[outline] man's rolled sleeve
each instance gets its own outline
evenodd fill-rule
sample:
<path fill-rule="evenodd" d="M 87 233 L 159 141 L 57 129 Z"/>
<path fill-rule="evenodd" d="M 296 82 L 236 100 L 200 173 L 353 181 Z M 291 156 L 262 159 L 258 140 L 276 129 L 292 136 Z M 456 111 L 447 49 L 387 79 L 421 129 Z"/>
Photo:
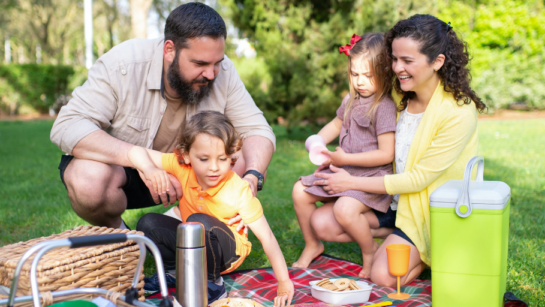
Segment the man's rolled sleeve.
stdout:
<path fill-rule="evenodd" d="M 272 129 L 263 115 L 263 112 L 258 108 L 242 82 L 232 62 L 229 62 L 227 71 L 230 74 L 225 114 L 230 120 L 235 128 L 242 136 L 244 138 L 251 136 L 262 136 L 270 140 L 276 149 L 276 140 Z"/>
<path fill-rule="evenodd" d="M 66 106 L 62 107 L 55 122 L 51 131 L 50 137 L 51 141 L 59 147 L 65 153 L 71 154 L 78 142 L 89 134 L 97 130 L 103 130 L 108 128 L 117 108 L 117 98 L 113 86 L 110 82 L 109 72 L 106 65 L 99 59 L 90 69 L 88 75 L 88 80 L 81 86 L 76 88 L 73 93 L 73 97 Z"/>

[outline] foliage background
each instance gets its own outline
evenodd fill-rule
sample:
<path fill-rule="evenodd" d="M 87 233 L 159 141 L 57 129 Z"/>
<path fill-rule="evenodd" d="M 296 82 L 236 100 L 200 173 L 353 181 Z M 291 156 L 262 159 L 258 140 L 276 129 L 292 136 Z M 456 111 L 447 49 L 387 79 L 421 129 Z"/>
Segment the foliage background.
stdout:
<path fill-rule="evenodd" d="M 331 117 L 347 91 L 346 56 L 338 54 L 337 47 L 348 43 L 352 33 L 362 34 L 371 31 L 385 32 L 399 20 L 420 13 L 432 14 L 446 22 L 450 21 L 458 35 L 467 42 L 472 55 L 471 70 L 474 77 L 472 85 L 475 90 L 484 100 L 491 111 L 500 108 L 517 107 L 527 109 L 545 109 L 545 89 L 544 42 L 542 38 L 545 30 L 545 13 L 543 1 L 513 1 L 509 0 L 409 1 L 386 0 L 382 1 L 361 0 L 351 1 L 313 1 L 233 0 L 225 2 L 229 9 L 230 17 L 243 36 L 250 38 L 255 44 L 259 58 L 267 75 L 259 75 L 257 71 L 249 72 L 244 77 L 249 90 L 270 120 L 285 118 L 291 126 L 304 119 L 311 121 L 321 117 Z"/>
<path fill-rule="evenodd" d="M 418 13 L 432 14 L 445 21 L 450 21 L 458 35 L 467 41 L 472 57 L 473 87 L 488 105 L 491 112 L 499 108 L 545 109 L 545 67 L 544 63 L 545 7 L 544 0 L 379 0 L 209 0 L 204 1 L 218 10 L 227 21 L 230 38 L 247 38 L 257 52 L 256 58 L 237 58 L 232 43 L 226 53 L 235 60 L 241 76 L 251 94 L 270 122 L 279 122 L 291 127 L 301 122 L 321 122 L 333 117 L 342 98 L 348 91 L 345 56 L 338 53 L 338 47 L 347 43 L 353 33 L 362 34 L 369 31 L 386 31 L 398 21 Z M 85 80 L 83 26 L 83 1 L 61 0 L 0 0 L 0 36 L 10 40 L 12 63 L 28 65 L 16 69 L 29 75 L 41 69 L 30 67 L 32 63 L 74 66 L 76 71 L 67 78 L 69 86 L 55 89 L 39 87 L 5 89 L 9 80 L 0 75 L 0 113 L 15 114 L 26 106 L 42 112 L 52 105 L 57 109 L 73 89 Z M 132 5 L 152 1 L 151 10 L 159 21 L 159 32 L 170 10 L 187 1 L 161 0 L 95 0 L 93 5 L 95 58 L 99 57 L 115 45 L 136 36 L 131 29 Z M 19 98 L 25 96 L 42 97 L 46 95 L 46 103 Z M 22 92 L 37 91 L 30 96 Z M 53 79 L 64 80 L 65 74 Z M 0 56 L 4 56 L 6 51 L 2 47 Z"/>

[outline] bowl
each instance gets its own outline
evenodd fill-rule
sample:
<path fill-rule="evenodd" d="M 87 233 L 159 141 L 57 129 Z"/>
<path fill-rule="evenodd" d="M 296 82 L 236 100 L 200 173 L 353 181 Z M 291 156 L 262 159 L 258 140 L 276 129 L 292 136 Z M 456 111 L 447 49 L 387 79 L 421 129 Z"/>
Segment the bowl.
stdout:
<path fill-rule="evenodd" d="M 319 280 L 308 282 L 311 287 L 311 293 L 313 297 L 317 299 L 326 303 L 337 305 L 345 305 L 352 304 L 363 303 L 368 301 L 373 287 L 366 282 L 360 281 L 356 281 L 357 285 L 362 289 L 346 291 L 332 291 L 315 285 Z M 333 284 L 337 279 L 330 279 Z"/>

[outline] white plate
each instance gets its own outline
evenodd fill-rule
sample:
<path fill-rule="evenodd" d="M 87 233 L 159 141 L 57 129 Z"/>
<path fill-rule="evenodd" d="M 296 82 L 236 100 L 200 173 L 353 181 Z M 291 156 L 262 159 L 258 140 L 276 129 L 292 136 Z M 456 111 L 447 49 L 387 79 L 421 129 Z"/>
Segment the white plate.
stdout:
<path fill-rule="evenodd" d="M 361 303 L 368 301 L 373 287 L 366 282 L 360 281 L 355 281 L 361 289 L 357 290 L 343 291 L 333 291 L 325 289 L 315 285 L 319 280 L 308 282 L 311 287 L 311 292 L 312 296 L 326 303 L 338 305 L 343 305 Z M 337 279 L 330 279 L 333 284 Z"/>

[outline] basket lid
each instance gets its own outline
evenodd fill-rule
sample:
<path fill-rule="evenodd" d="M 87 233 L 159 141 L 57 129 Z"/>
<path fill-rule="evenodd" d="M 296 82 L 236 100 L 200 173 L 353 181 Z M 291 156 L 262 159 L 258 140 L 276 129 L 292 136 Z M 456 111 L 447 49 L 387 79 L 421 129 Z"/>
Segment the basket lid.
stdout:
<path fill-rule="evenodd" d="M 37 269 L 39 277 L 43 274 L 48 275 L 66 271 L 89 263 L 93 263 L 101 260 L 109 258 L 115 255 L 119 255 L 139 250 L 138 245 L 133 241 L 129 241 L 104 245 L 74 248 L 60 248 L 45 254 L 41 259 Z M 90 236 L 108 234 L 122 233 L 144 235 L 141 232 L 86 225 L 88 226 L 79 226 L 73 229 L 65 231 L 59 234 L 55 234 L 48 237 L 35 238 L 25 242 L 21 242 L 5 246 L 0 248 L 0 267 L 7 269 L 14 269 L 22 255 L 31 247 L 38 243 L 49 240 L 64 239 L 74 237 Z M 23 271 L 28 271 L 31 265 L 31 261 L 27 261 L 23 266 Z"/>
<path fill-rule="evenodd" d="M 503 209 L 509 200 L 510 196 L 510 188 L 506 183 L 498 181 L 471 181 L 469 184 L 468 194 L 475 209 Z M 462 191 L 464 182 L 461 180 L 451 180 L 436 189 L 430 196 L 430 207 L 447 207 L 454 208 Z"/>

